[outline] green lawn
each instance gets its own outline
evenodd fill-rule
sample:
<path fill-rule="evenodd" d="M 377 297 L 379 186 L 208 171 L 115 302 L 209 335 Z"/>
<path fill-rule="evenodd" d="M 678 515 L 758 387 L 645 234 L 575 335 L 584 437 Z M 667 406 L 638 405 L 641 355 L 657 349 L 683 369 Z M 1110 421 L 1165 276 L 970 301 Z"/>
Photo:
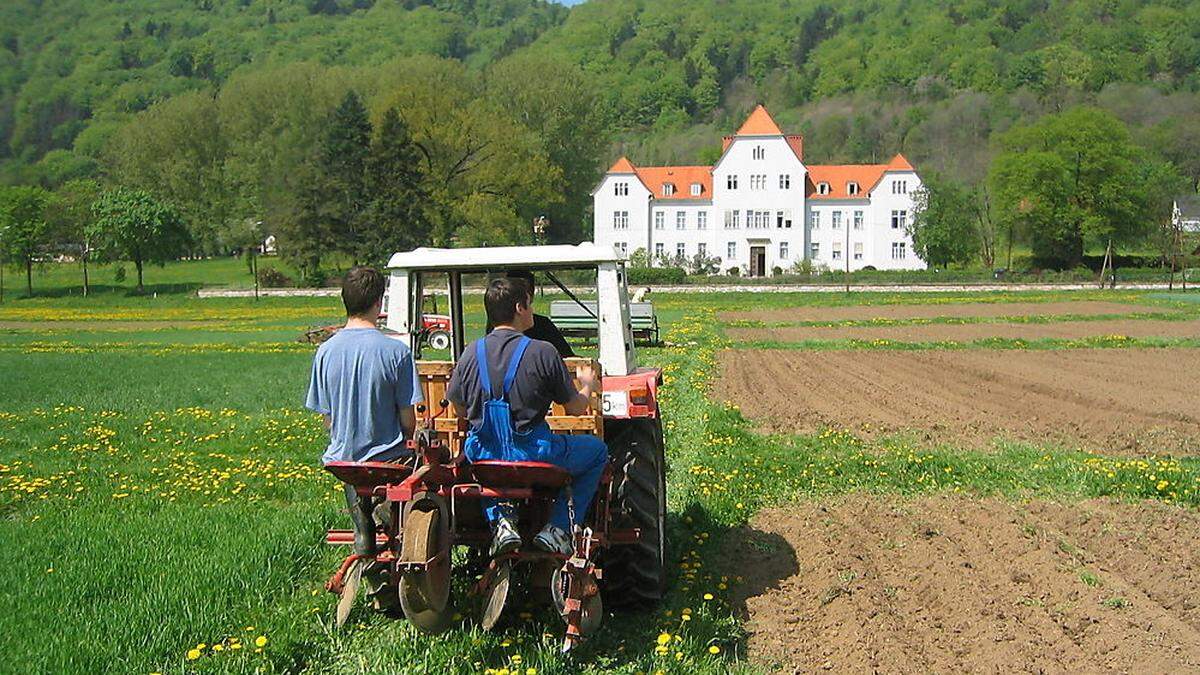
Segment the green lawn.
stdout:
<path fill-rule="evenodd" d="M 536 608 L 499 634 L 483 633 L 466 598 L 457 597 L 463 617 L 451 632 L 433 639 L 400 622 L 357 609 L 347 631 L 331 629 L 333 598 L 321 589 L 342 554 L 320 543 L 327 526 L 346 527 L 337 482 L 318 468 L 324 435 L 318 420 L 300 408 L 313 348 L 293 341 L 305 327 L 337 320 L 337 299 L 199 300 L 180 293 L 130 298 L 118 290 L 87 300 L 71 297 L 10 300 L 0 306 L 0 499 L 0 561 L 9 576 L 0 596 L 0 672 L 481 672 L 506 668 L 511 672 L 723 672 L 754 669 L 746 664 L 743 628 L 729 599 L 740 582 L 735 561 L 720 553 L 757 509 L 789 500 L 858 491 L 909 494 L 943 490 L 979 493 L 1165 498 L 1139 462 L 1008 444 L 987 452 L 909 446 L 902 438 L 867 443 L 837 429 L 800 437 L 757 434 L 732 405 L 710 399 L 718 350 L 728 346 L 717 311 L 769 306 L 1127 298 L 1148 304 L 1189 304 L 1191 297 L 1152 298 L 1138 294 L 774 295 L 733 294 L 656 296 L 670 347 L 641 350 L 641 361 L 664 367 L 669 471 L 671 594 L 661 608 L 608 617 L 600 635 L 569 658 L 556 654 L 562 622 Z M 1200 468 L 1193 459 L 1163 459 L 1149 467 L 1183 485 L 1196 486 Z M 1191 488 L 1172 499 L 1194 507 L 1200 499 Z"/>

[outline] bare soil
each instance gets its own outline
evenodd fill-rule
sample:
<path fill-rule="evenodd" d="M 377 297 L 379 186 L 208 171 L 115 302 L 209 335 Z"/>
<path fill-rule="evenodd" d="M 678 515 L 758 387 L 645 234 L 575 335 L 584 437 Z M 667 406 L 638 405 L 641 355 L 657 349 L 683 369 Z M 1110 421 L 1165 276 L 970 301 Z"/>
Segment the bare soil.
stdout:
<path fill-rule="evenodd" d="M 1056 338 L 1073 339 L 1117 335 L 1129 337 L 1200 337 L 1200 321 L 1145 320 L 1117 320 L 1063 321 L 1047 323 L 1005 323 L 933 324 L 898 326 L 808 327 L 762 328 L 728 328 L 726 334 L 736 341 L 770 340 L 785 341 L 861 339 L 920 342 L 927 341 L 968 341 L 987 338 L 1018 338 L 1023 339 Z"/>
<path fill-rule="evenodd" d="M 991 349 L 900 351 L 874 350 L 822 351 L 774 350 L 724 352 L 721 356 L 721 375 L 712 396 L 738 404 L 744 414 L 769 431 L 810 432 L 826 427 L 846 428 L 865 436 L 910 432 L 929 442 L 985 446 L 998 437 L 1057 443 L 1111 454 L 1158 453 L 1200 454 L 1200 411 L 1195 373 L 1200 371 L 1200 349 L 1080 349 L 1033 351 Z"/>
<path fill-rule="evenodd" d="M 1027 503 L 945 496 L 909 500 L 856 495 L 832 503 L 811 503 L 759 512 L 752 521 L 752 536 L 731 538 L 729 555 L 746 581 L 734 600 L 748 615 L 749 655 L 754 664 L 773 672 L 1200 672 L 1200 514 L 1156 503 L 1128 504 L 1099 500 L 1072 505 L 1041 501 Z"/>
<path fill-rule="evenodd" d="M 1090 316 L 1116 314 L 1149 313 L 1171 313 L 1170 309 L 1138 304 L 1101 301 L 1062 301 L 1041 303 L 1033 302 L 956 303 L 865 305 L 830 307 L 811 306 L 721 313 L 722 320 L 803 321 L 829 321 L 955 317 L 1057 316 L 1074 314 Z"/>

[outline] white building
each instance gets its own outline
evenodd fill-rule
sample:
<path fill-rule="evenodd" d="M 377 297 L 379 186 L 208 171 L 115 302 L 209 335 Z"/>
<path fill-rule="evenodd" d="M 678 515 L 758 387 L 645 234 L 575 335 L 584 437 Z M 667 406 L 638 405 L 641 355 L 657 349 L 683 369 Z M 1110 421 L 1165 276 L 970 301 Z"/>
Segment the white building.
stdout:
<path fill-rule="evenodd" d="M 1173 201 L 1172 216 L 1172 224 L 1178 230 L 1186 232 L 1200 232 L 1200 195 L 1189 195 L 1180 197 Z"/>
<path fill-rule="evenodd" d="M 913 167 L 899 154 L 886 164 L 862 165 L 805 165 L 801 135 L 784 135 L 766 110 L 760 104 L 735 134 L 724 138 L 723 153 L 714 166 L 637 167 L 623 156 L 613 165 L 594 190 L 594 240 L 628 254 L 642 248 L 656 257 L 694 256 L 700 254 L 719 259 L 723 273 L 736 267 L 742 275 L 762 276 L 791 269 L 799 259 L 809 258 L 816 267 L 862 269 L 924 269 L 927 265 L 915 255 L 905 226 L 913 216 L 913 192 L 922 185 Z"/>

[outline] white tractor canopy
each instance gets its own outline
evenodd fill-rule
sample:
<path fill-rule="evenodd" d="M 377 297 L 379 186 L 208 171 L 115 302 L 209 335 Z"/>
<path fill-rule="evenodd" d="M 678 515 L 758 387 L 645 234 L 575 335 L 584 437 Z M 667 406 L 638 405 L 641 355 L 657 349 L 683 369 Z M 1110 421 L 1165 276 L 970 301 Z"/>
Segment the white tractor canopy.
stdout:
<path fill-rule="evenodd" d="M 595 270 L 597 286 L 586 290 L 596 292 L 599 360 L 606 375 L 626 375 L 636 367 L 633 338 L 631 330 L 624 257 L 612 248 L 586 242 L 578 245 L 523 246 L 476 248 L 423 248 L 394 254 L 387 265 L 390 280 L 386 302 L 388 327 L 415 350 L 419 347 L 416 338 L 421 329 L 422 298 L 426 281 L 433 275 L 444 275 L 449 295 L 452 330 L 451 358 L 456 360 L 464 347 L 462 288 L 462 275 L 484 273 L 499 274 L 509 270 L 527 270 L 533 272 L 552 272 L 560 270 Z"/>

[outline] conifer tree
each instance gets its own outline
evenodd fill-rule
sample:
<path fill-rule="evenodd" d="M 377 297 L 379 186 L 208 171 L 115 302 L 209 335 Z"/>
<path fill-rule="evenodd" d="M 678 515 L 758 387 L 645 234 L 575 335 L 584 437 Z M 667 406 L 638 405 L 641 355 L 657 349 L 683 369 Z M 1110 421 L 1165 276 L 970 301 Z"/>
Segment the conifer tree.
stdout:
<path fill-rule="evenodd" d="M 390 108 L 385 113 L 367 159 L 365 183 L 369 199 L 368 208 L 365 220 L 367 231 L 362 239 L 363 248 L 356 257 L 365 261 L 382 262 L 395 251 L 408 250 L 428 243 L 430 232 L 429 220 L 425 212 L 428 196 L 424 189 L 423 157 L 419 147 L 413 141 L 406 125 L 396 108 Z"/>

